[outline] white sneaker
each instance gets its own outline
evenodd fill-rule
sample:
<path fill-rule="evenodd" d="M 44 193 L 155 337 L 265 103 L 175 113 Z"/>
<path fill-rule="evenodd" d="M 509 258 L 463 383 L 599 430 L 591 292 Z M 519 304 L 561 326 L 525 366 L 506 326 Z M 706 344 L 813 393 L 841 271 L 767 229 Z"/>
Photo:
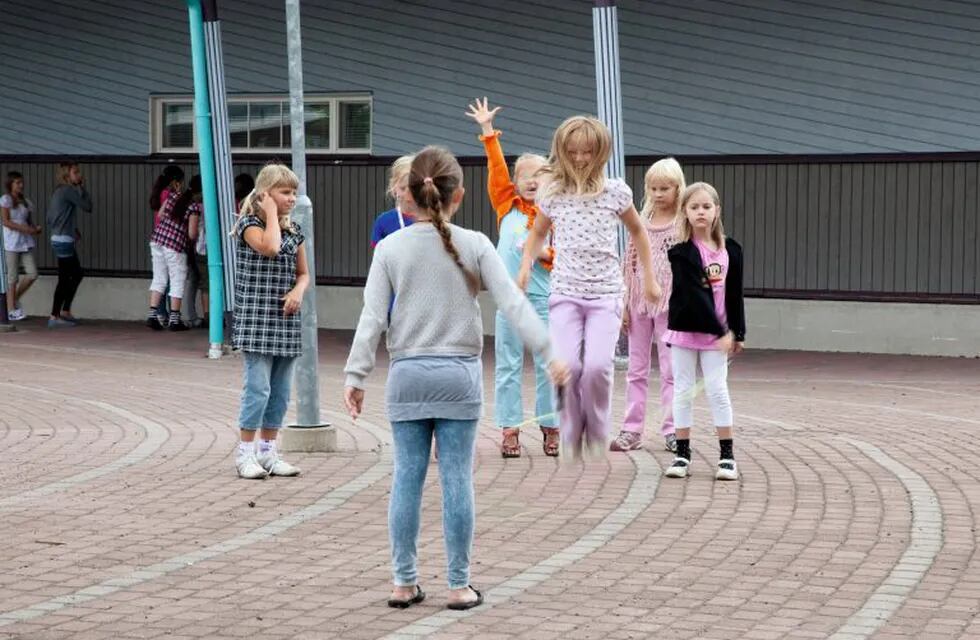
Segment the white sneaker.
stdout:
<path fill-rule="evenodd" d="M 679 456 L 677 456 L 671 465 L 664 473 L 665 477 L 676 478 L 683 478 L 688 477 L 691 461 Z"/>
<path fill-rule="evenodd" d="M 264 453 L 260 452 L 256 455 L 257 462 L 269 475 L 280 476 L 295 476 L 300 474 L 300 469 L 280 459 L 277 448 L 273 448 Z"/>
<path fill-rule="evenodd" d="M 22 308 L 18 307 L 8 313 L 8 317 L 10 321 L 19 321 L 23 320 L 27 317 L 25 313 Z"/>
<path fill-rule="evenodd" d="M 715 478 L 718 480 L 733 481 L 738 479 L 738 475 L 737 466 L 734 460 L 728 459 L 723 459 L 719 461 Z"/>
<path fill-rule="evenodd" d="M 264 479 L 269 474 L 259 463 L 254 452 L 243 455 L 239 455 L 237 459 L 236 465 L 239 477 L 245 479 Z"/>

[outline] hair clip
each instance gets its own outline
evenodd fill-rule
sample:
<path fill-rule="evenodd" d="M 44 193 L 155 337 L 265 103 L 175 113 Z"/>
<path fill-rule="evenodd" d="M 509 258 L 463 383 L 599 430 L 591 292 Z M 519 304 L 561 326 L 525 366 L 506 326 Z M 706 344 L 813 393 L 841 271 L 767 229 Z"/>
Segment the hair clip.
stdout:
<path fill-rule="evenodd" d="M 423 183 L 430 184 L 434 183 L 433 182 L 433 178 L 431 177 L 426 177 L 423 179 Z"/>

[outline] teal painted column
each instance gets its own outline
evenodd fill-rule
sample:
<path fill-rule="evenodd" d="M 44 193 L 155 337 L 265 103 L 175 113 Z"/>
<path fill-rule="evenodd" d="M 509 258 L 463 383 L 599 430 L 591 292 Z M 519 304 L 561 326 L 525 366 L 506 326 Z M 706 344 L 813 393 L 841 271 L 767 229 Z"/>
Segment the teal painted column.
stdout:
<path fill-rule="evenodd" d="M 208 354 L 210 358 L 218 358 L 222 355 L 223 323 L 219 320 L 223 317 L 224 305 L 224 283 L 222 269 L 219 209 L 208 88 L 207 62 L 202 8 L 200 0 L 187 0 L 189 20 L 194 88 L 194 107 L 201 179 L 203 190 L 206 238 L 208 257 L 209 288 L 210 300 L 209 349 Z"/>

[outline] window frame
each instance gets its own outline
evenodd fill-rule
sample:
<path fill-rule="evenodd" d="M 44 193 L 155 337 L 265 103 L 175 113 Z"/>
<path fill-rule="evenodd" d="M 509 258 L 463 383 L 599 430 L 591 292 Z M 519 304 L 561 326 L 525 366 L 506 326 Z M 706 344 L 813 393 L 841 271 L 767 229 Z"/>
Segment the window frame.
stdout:
<path fill-rule="evenodd" d="M 304 95 L 304 104 L 329 104 L 330 123 L 329 134 L 331 143 L 329 148 L 306 148 L 307 155 L 371 155 L 373 146 L 374 118 L 373 95 L 366 93 L 341 93 L 335 94 L 314 93 Z M 196 116 L 192 120 L 192 147 L 164 147 L 164 105 L 169 104 L 188 104 L 193 106 L 194 96 L 187 94 L 155 94 L 150 96 L 149 114 L 151 119 L 150 134 L 150 154 L 177 154 L 197 153 L 199 149 Z M 368 147 L 363 148 L 339 148 L 340 134 L 340 106 L 341 102 L 348 103 L 367 104 L 369 109 Z M 289 95 L 277 93 L 266 94 L 258 93 L 245 93 L 241 94 L 228 94 L 227 105 L 255 102 L 277 102 L 284 103 L 284 116 L 288 109 Z M 287 154 L 291 152 L 291 146 L 253 148 L 231 147 L 231 154 L 254 155 Z"/>

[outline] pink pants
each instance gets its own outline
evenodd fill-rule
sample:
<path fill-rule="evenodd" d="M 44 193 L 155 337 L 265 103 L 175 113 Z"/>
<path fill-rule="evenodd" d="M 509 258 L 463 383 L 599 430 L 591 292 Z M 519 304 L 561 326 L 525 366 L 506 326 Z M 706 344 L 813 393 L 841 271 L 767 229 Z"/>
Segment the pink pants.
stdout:
<path fill-rule="evenodd" d="M 652 317 L 636 312 L 631 312 L 628 337 L 629 341 L 629 364 L 627 374 L 626 409 L 623 430 L 640 434 L 644 433 L 652 344 L 656 342 L 660 382 L 660 403 L 662 415 L 661 435 L 665 436 L 675 432 L 672 409 L 674 386 L 670 348 L 665 344 L 663 339 L 667 329 L 667 311 Z"/>
<path fill-rule="evenodd" d="M 569 445 L 574 449 L 580 447 L 584 438 L 587 444 L 604 446 L 609 437 L 611 418 L 611 403 L 615 349 L 621 324 L 622 302 L 619 297 L 588 299 L 552 294 L 549 300 L 550 332 L 558 357 L 566 362 L 570 369 L 570 380 L 564 391 L 564 404 L 560 417 L 560 427 L 563 444 Z"/>

